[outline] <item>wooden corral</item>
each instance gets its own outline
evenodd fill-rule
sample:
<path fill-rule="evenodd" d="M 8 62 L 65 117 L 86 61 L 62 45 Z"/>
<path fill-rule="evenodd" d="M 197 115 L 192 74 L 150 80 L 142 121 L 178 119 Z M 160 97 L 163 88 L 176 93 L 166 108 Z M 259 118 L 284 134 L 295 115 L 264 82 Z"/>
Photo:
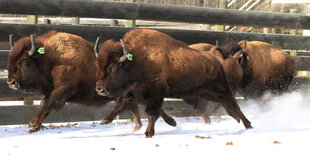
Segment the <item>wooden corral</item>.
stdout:
<path fill-rule="evenodd" d="M 160 21 L 178 22 L 195 23 L 201 23 L 221 25 L 234 25 L 260 27 L 271 27 L 297 29 L 310 29 L 309 20 L 310 22 L 310 17 L 305 15 L 285 14 L 277 13 L 252 12 L 224 9 L 220 9 L 196 7 L 183 7 L 179 6 L 144 3 L 129 3 L 117 2 L 95 1 L 73 1 L 57 0 L 59 1 L 49 0 L 40 1 L 34 0 L 29 0 L 25 1 L 19 0 L 2 0 L 0 3 L 0 13 L 9 14 L 26 14 L 39 15 L 56 16 L 79 17 L 106 18 L 119 19 L 134 19 Z"/>
<path fill-rule="evenodd" d="M 310 50 L 310 36 L 302 36 L 282 34 L 275 34 L 253 33 L 228 32 L 222 31 L 213 31 L 191 30 L 169 29 L 155 29 L 171 36 L 176 39 L 180 40 L 188 44 L 192 44 L 196 43 L 203 42 L 214 44 L 218 41 L 219 45 L 223 45 L 231 41 L 250 40 L 248 41 L 254 40 L 266 42 L 271 44 L 278 48 L 282 49 L 297 50 Z M 50 30 L 55 30 L 75 34 L 80 36 L 91 42 L 95 42 L 96 38 L 100 36 L 102 40 L 114 39 L 117 40 L 121 39 L 126 32 L 132 30 L 132 28 L 116 27 L 75 26 L 67 25 L 48 25 L 18 24 L 0 24 L 0 42 L 6 42 L 1 49 L 9 49 L 8 38 L 9 34 L 13 34 L 14 40 L 33 34 L 40 35 Z"/>
<path fill-rule="evenodd" d="M 310 29 L 310 16 L 304 15 L 275 13 L 253 12 L 240 11 L 234 10 L 177 6 L 139 3 L 129 3 L 98 1 L 82 1 L 46 0 L 42 1 L 30 0 L 2 0 L 0 3 L 0 13 L 13 14 L 24 14 L 75 17 L 105 18 L 118 19 L 134 19 L 158 21 L 164 21 L 190 23 L 218 24 L 223 25 L 235 25 L 259 27 L 268 27 L 298 29 Z M 255 40 L 267 42 L 280 49 L 295 50 L 310 50 L 310 37 L 304 36 L 277 34 L 247 33 L 236 33 L 213 31 L 189 30 L 165 29 L 156 29 L 188 44 L 203 42 L 214 44 L 218 41 L 220 46 L 230 41 L 251 40 Z M 40 35 L 50 30 L 56 30 L 75 34 L 80 36 L 93 43 L 98 35 L 103 40 L 111 39 L 120 40 L 124 34 L 133 28 L 114 27 L 54 25 L 14 24 L 0 24 L 0 70 L 6 69 L 7 65 L 9 49 L 8 37 L 9 33 L 14 35 L 14 41 L 22 37 L 32 34 Z M 103 107 L 91 107 L 85 108 L 78 105 L 66 105 L 65 111 L 52 113 L 48 118 L 46 122 L 84 121 L 98 120 L 104 117 L 110 112 L 115 104 L 111 103 Z M 8 106 L 0 106 L 0 125 L 13 124 L 24 124 L 28 122 L 38 108 L 38 105 Z M 13 90 L 9 88 L 6 83 L 6 78 L 0 78 L 0 100 L 24 100 L 26 103 L 40 97 L 33 94 Z M 169 115 L 183 117 L 194 115 L 192 107 L 185 104 L 180 100 L 170 100 L 164 102 L 164 109 Z M 310 71 L 310 59 L 307 52 L 300 56 L 292 56 L 297 65 L 296 70 Z M 295 76 L 290 86 L 290 90 L 299 89 L 301 85 L 310 85 L 310 79 L 307 77 L 299 77 Z M 128 113 L 121 113 L 119 118 L 132 118 Z M 144 117 L 143 106 L 140 106 L 143 118 Z"/>

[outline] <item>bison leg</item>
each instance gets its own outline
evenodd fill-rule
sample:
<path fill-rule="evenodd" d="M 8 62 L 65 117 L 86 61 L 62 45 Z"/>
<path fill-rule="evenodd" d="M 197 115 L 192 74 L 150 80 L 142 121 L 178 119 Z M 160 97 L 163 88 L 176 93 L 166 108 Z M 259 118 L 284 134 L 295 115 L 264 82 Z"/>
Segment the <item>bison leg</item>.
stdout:
<path fill-rule="evenodd" d="M 160 115 L 164 120 L 166 123 L 174 127 L 177 125 L 176 121 L 171 117 L 167 114 L 166 113 L 161 107 L 160 111 Z"/>
<path fill-rule="evenodd" d="M 135 123 L 135 126 L 134 130 L 135 132 L 139 130 L 142 126 L 142 124 L 140 114 L 139 108 L 134 98 L 132 97 L 127 97 L 123 103 L 124 103 L 124 105 L 121 110 L 127 110 L 133 115 Z"/>
<path fill-rule="evenodd" d="M 134 132 L 135 130 L 135 132 L 139 130 L 142 126 L 142 124 L 139 110 L 138 106 L 135 102 L 135 107 L 131 109 L 130 110 L 130 111 L 134 118 L 135 124 Z"/>
<path fill-rule="evenodd" d="M 116 104 L 112 112 L 111 112 L 102 120 L 100 124 L 102 125 L 107 124 L 112 122 L 116 116 L 121 110 L 122 109 L 124 104 L 123 99 L 124 98 L 117 98 L 115 102 L 116 102 Z"/>
<path fill-rule="evenodd" d="M 48 116 L 49 112 L 50 111 L 44 109 L 48 109 L 44 106 L 46 106 L 46 99 L 42 98 L 41 99 L 41 103 L 39 108 L 35 115 L 34 115 L 32 119 L 29 123 L 28 125 L 29 129 L 29 131 L 27 132 L 31 133 L 39 131 L 41 128 L 42 124 L 47 116 Z"/>
<path fill-rule="evenodd" d="M 48 98 L 41 99 L 41 104 L 39 109 L 32 119 L 29 123 L 29 133 L 35 132 L 40 130 L 41 126 L 45 119 L 52 110 L 58 110 L 64 107 L 65 104 L 67 100 L 71 95 L 71 89 L 63 87 L 59 87 L 59 88 L 53 90 L 51 94 L 50 94 Z"/>
<path fill-rule="evenodd" d="M 213 111 L 213 113 L 217 114 L 221 112 L 223 110 L 223 106 L 221 104 L 217 104 Z"/>
<path fill-rule="evenodd" d="M 148 120 L 148 124 L 145 134 L 147 139 L 148 138 L 153 138 L 151 137 L 155 134 L 155 130 L 154 129 L 155 123 L 158 117 L 153 116 L 149 115 L 147 115 Z"/>
<path fill-rule="evenodd" d="M 146 109 L 145 111 L 147 115 L 148 121 L 148 125 L 145 134 L 147 138 L 151 138 L 155 133 L 154 127 L 155 125 L 155 123 L 159 116 L 161 107 L 163 102 L 163 97 L 159 97 L 161 98 L 156 98 L 152 100 L 148 100 L 150 101 L 146 103 Z"/>
<path fill-rule="evenodd" d="M 252 128 L 251 123 L 245 116 L 240 109 L 240 108 L 235 99 L 231 96 L 225 96 L 220 99 L 220 104 L 222 105 L 229 115 L 236 119 L 239 123 L 240 119 L 241 119 L 243 123 L 246 128 L 247 129 Z"/>
<path fill-rule="evenodd" d="M 135 101 L 131 98 L 123 99 L 125 98 L 120 97 L 115 100 L 116 104 L 112 112 L 101 121 L 101 125 L 110 123 L 113 121 L 117 114 L 124 110 L 129 110 L 132 115 L 133 115 L 136 126 L 135 125 L 134 131 L 138 131 L 142 126 L 141 118 L 140 115 L 138 106 Z"/>
<path fill-rule="evenodd" d="M 210 116 L 208 112 L 208 101 L 202 99 L 197 97 L 193 98 L 182 99 L 186 102 L 185 103 L 190 105 L 193 106 L 194 110 L 195 113 L 202 116 L 204 120 L 204 121 L 206 124 L 210 124 L 211 122 Z"/>

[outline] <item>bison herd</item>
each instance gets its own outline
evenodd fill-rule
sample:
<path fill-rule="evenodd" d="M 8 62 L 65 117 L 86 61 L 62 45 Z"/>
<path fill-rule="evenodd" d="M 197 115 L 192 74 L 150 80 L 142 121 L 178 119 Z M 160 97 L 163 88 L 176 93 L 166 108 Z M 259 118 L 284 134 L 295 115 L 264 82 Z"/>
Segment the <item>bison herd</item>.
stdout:
<path fill-rule="evenodd" d="M 89 106 L 100 106 L 112 101 L 117 102 L 112 112 L 102 120 L 101 124 L 110 123 L 120 111 L 127 110 L 133 115 L 136 125 L 134 130 L 138 131 L 142 127 L 138 104 L 144 105 L 148 120 L 148 126 L 145 133 L 146 137 L 151 137 L 155 134 L 154 125 L 160 115 L 168 125 L 176 126 L 176 121 L 162 110 L 163 98 L 178 98 L 183 99 L 185 103 L 191 105 L 197 114 L 201 114 L 206 123 L 210 123 L 208 111 L 208 103 L 213 102 L 219 103 L 214 111 L 224 108 L 228 114 L 238 122 L 242 121 L 246 129 L 252 128 L 251 123 L 242 112 L 234 97 L 238 91 L 246 99 L 260 98 L 267 89 L 274 93 L 281 93 L 286 91 L 293 76 L 295 65 L 291 57 L 285 52 L 274 47 L 267 43 L 256 41 L 247 41 L 233 42 L 221 47 L 203 43 L 188 45 L 165 34 L 154 30 L 144 29 L 135 29 L 127 33 L 118 41 L 108 40 L 99 46 L 99 38 L 94 45 L 76 35 L 62 32 L 51 31 L 37 37 L 31 36 L 22 38 L 11 44 L 8 68 L 9 73 L 7 83 L 10 88 L 26 91 L 34 92 L 41 95 L 41 102 L 40 107 L 29 123 L 29 132 L 35 132 L 41 129 L 42 124 L 51 111 L 60 110 L 68 103 L 77 103 Z"/>

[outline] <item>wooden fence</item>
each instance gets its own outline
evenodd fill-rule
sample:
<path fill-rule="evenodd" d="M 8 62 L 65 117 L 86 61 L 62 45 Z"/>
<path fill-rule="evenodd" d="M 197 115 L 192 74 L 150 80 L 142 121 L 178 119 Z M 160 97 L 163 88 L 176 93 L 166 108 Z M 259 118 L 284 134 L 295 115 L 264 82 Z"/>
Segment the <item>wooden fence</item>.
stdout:
<path fill-rule="evenodd" d="M 137 3 L 106 2 L 100 1 L 75 1 L 53 0 L 43 0 L 39 1 L 35 0 L 2 0 L 0 3 L 0 13 L 15 14 L 27 14 L 42 15 L 103 18 L 134 19 L 195 23 L 251 26 L 258 27 L 269 27 L 299 29 L 310 29 L 310 17 L 305 15 L 299 15 L 275 13 L 252 12 L 248 12 L 232 10 L 206 8 L 186 7 L 153 4 Z M 306 36 L 301 36 L 281 34 L 237 33 L 210 31 L 163 29 L 156 29 L 188 44 L 203 42 L 215 44 L 217 40 L 221 45 L 230 41 L 249 40 L 257 40 L 270 43 L 281 49 L 298 50 L 310 50 L 310 37 Z M 0 69 L 6 69 L 9 49 L 8 34 L 14 34 L 14 41 L 20 38 L 34 33 L 40 35 L 50 30 L 56 30 L 76 34 L 93 43 L 97 36 L 101 36 L 102 40 L 113 39 L 119 40 L 124 34 L 133 28 L 113 27 L 77 26 L 63 25 L 44 25 L 22 24 L 0 24 Z M 104 117 L 114 106 L 110 104 L 101 108 L 82 108 L 78 105 L 67 105 L 64 112 L 59 112 L 51 114 L 48 118 L 47 122 L 97 120 Z M 37 105 L 31 105 L 29 106 L 0 106 L 0 124 L 19 124 L 27 123 L 38 107 Z M 0 100 L 6 100 L 10 99 L 19 100 L 29 100 L 29 97 L 34 97 L 35 100 L 40 98 L 31 94 L 13 90 L 7 87 L 5 78 L 0 79 Z M 185 104 L 181 104 L 181 100 L 165 102 L 164 107 L 168 114 L 175 116 L 187 116 L 194 115 L 192 108 Z M 297 65 L 296 70 L 301 70 L 310 71 L 310 56 L 292 56 Z M 297 89 L 301 84 L 310 85 L 310 80 L 306 77 L 294 77 L 290 89 Z M 123 114 L 120 118 L 128 118 L 129 114 Z"/>
<path fill-rule="evenodd" d="M 104 18 L 121 19 L 134 19 L 160 21 L 178 22 L 193 23 L 201 23 L 221 25 L 225 25 L 263 27 L 272 27 L 294 29 L 310 29 L 309 20 L 310 22 L 310 16 L 293 14 L 273 13 L 255 12 L 209 8 L 195 7 L 185 7 L 179 6 L 144 3 L 104 2 L 106 1 L 79 1 L 57 0 L 1 0 L 0 3 L 0 13 L 9 14 L 22 14 L 41 15 L 56 16 L 79 17 Z"/>

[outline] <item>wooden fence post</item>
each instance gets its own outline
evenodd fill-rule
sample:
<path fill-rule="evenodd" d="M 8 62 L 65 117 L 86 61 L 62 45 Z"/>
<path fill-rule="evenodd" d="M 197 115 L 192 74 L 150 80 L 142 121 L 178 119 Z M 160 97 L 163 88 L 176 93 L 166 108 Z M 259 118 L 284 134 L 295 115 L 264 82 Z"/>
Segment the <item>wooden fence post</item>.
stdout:
<path fill-rule="evenodd" d="M 80 18 L 78 17 L 72 17 L 72 19 L 71 24 L 74 25 L 79 25 L 80 23 Z"/>
<path fill-rule="evenodd" d="M 130 27 L 135 28 L 136 27 L 136 23 L 135 20 L 127 20 L 126 25 L 126 27 Z M 132 3 L 136 2 L 136 0 L 125 0 L 127 1 L 125 2 Z"/>
<path fill-rule="evenodd" d="M 298 56 L 298 51 L 296 50 L 290 50 L 290 55 L 293 56 Z M 291 29 L 290 32 L 291 35 L 298 35 L 298 29 Z M 298 12 L 298 10 L 296 9 L 290 9 L 290 14 L 297 14 Z M 298 75 L 298 71 L 296 70 L 295 69 L 294 76 L 297 76 Z"/>
<path fill-rule="evenodd" d="M 38 16 L 36 15 L 27 15 L 27 23 L 30 24 L 38 24 Z"/>
<path fill-rule="evenodd" d="M 219 8 L 224 9 L 226 9 L 227 8 L 228 0 L 220 0 L 219 7 Z M 216 30 L 219 31 L 225 31 L 225 25 L 216 25 Z"/>
<path fill-rule="evenodd" d="M 24 105 L 33 105 L 34 98 L 32 97 L 24 97 Z"/>
<path fill-rule="evenodd" d="M 290 32 L 291 35 L 298 35 L 298 29 L 291 29 Z M 297 50 L 291 50 L 290 53 L 291 56 L 297 56 L 298 54 L 297 55 Z M 290 9 L 290 14 L 297 14 L 298 12 L 298 10 L 296 9 Z"/>

